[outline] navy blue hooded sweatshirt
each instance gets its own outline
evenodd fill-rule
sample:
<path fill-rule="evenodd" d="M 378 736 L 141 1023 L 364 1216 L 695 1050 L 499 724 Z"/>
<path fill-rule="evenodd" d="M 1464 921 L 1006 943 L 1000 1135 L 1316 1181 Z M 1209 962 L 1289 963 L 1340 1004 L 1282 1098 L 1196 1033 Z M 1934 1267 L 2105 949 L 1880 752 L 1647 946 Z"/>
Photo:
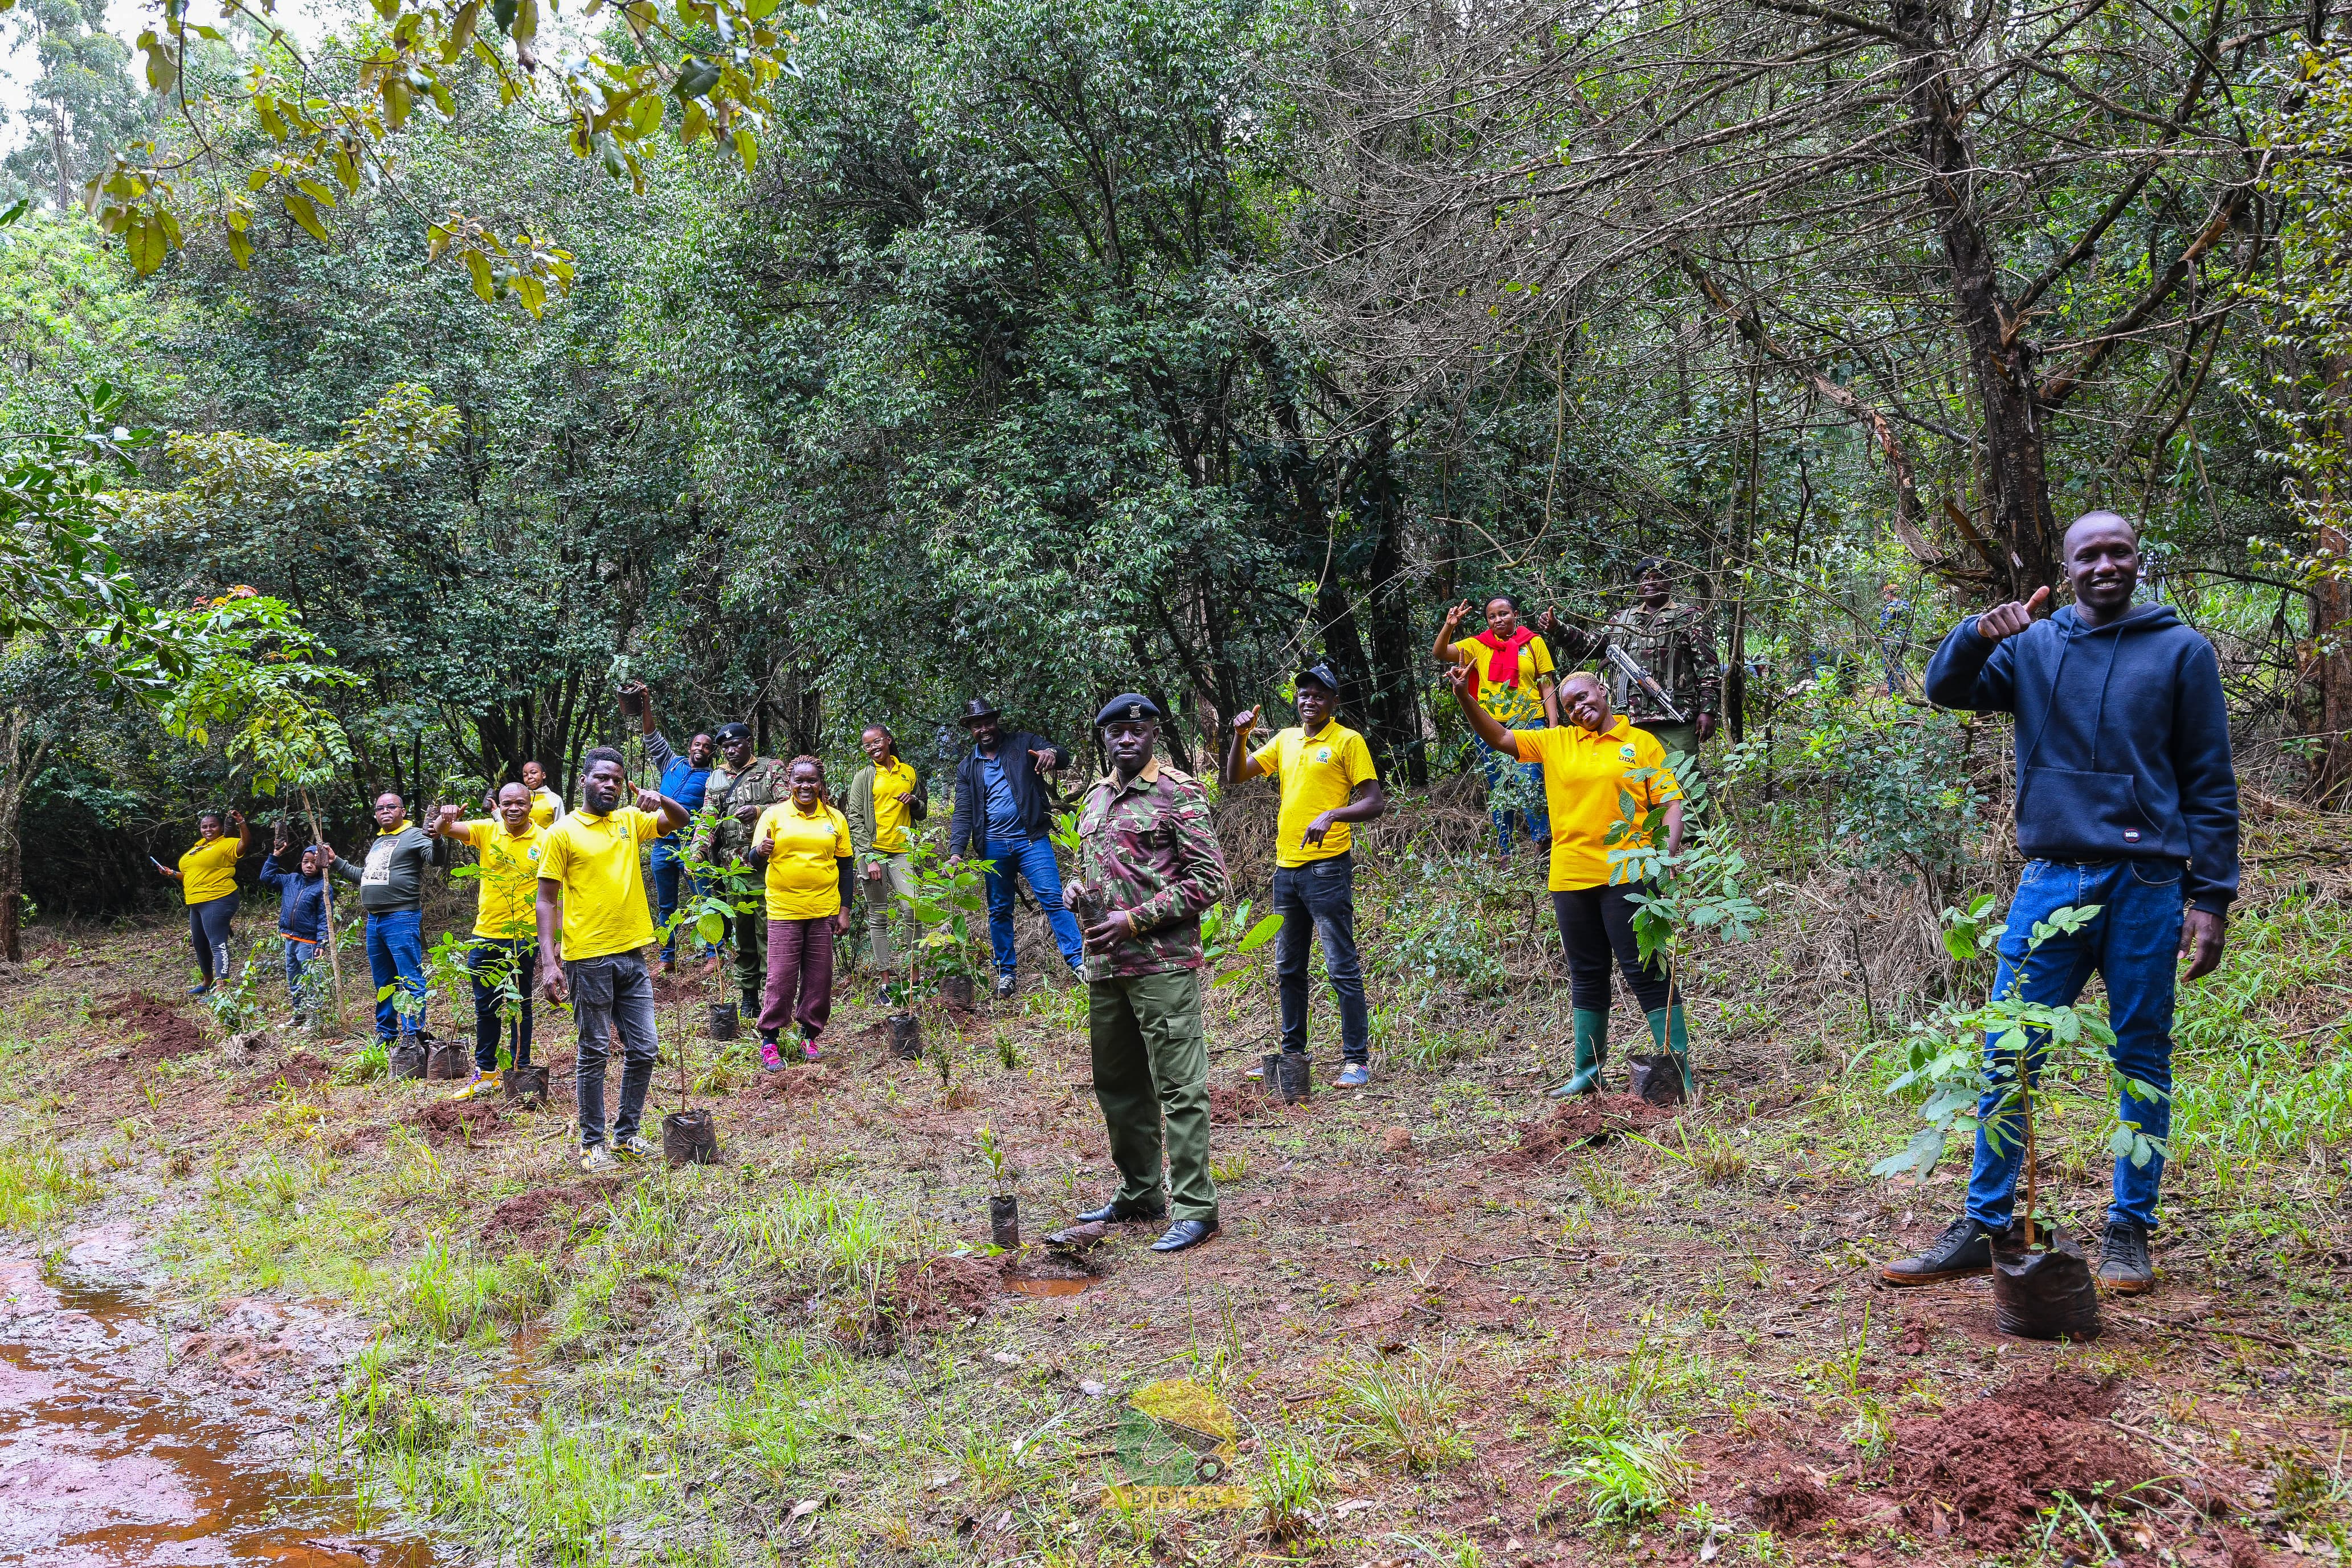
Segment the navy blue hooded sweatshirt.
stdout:
<path fill-rule="evenodd" d="M 2164 605 L 2145 605 L 2100 627 L 2085 627 L 2070 605 L 1998 644 L 1979 635 L 1973 616 L 1949 633 L 1928 665 L 1924 689 L 1931 701 L 1948 707 L 2016 715 L 2018 846 L 2027 858 L 2067 861 L 2147 859 L 2185 864 L 2185 897 L 2197 908 L 2224 914 L 2239 883 L 2238 800 L 2218 660 L 2210 644 Z"/>

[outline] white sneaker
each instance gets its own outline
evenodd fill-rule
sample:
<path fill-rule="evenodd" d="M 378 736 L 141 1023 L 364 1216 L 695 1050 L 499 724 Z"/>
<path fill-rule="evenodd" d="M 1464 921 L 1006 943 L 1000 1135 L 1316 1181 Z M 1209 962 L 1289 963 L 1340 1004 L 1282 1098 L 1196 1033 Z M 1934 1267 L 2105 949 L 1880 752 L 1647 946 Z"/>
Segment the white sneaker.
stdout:
<path fill-rule="evenodd" d="M 603 1143 L 585 1145 L 579 1155 L 579 1168 L 584 1173 L 596 1173 L 610 1170 L 615 1167 L 617 1161 L 612 1150 Z"/>
<path fill-rule="evenodd" d="M 634 1133 L 615 1140 L 614 1149 L 618 1155 L 629 1158 L 657 1157 L 661 1152 L 659 1146 L 647 1140 L 640 1133 Z"/>

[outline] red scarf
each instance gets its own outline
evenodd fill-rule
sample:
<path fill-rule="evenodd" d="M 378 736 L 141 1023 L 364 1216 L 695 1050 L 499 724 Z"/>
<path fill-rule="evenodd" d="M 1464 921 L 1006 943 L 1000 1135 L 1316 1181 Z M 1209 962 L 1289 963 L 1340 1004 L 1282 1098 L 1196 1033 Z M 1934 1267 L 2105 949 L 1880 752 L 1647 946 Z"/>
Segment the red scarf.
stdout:
<path fill-rule="evenodd" d="M 1520 652 L 1536 636 L 1532 630 L 1523 626 L 1507 639 L 1499 639 L 1490 631 L 1479 633 L 1472 639 L 1491 651 L 1487 674 L 1489 681 L 1496 686 L 1515 687 L 1519 678 Z"/>

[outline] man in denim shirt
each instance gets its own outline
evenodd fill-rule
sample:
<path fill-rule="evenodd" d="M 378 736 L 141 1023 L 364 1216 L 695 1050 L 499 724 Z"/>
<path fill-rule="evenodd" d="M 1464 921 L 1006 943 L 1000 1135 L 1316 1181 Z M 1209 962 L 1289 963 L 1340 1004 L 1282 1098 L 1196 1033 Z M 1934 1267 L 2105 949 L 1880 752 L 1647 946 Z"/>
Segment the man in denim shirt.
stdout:
<path fill-rule="evenodd" d="M 984 878 L 996 980 L 994 994 L 1010 998 L 1015 988 L 1016 954 L 1013 917 L 1015 875 L 1026 879 L 1051 927 L 1058 950 L 1075 973 L 1083 960 L 1083 941 L 1076 922 L 1064 905 L 1061 877 L 1050 837 L 1054 802 L 1049 776 L 1069 765 L 1069 754 L 1041 736 L 1025 731 L 1003 732 L 994 705 L 983 699 L 972 699 L 962 720 L 973 741 L 973 750 L 958 769 L 948 847 L 950 857 L 984 858 L 992 863 Z"/>
<path fill-rule="evenodd" d="M 2115 512 L 2093 511 L 2074 521 L 2064 536 L 2063 568 L 2075 603 L 2037 621 L 2048 588 L 1963 622 L 1945 638 L 1926 672 L 1926 694 L 1938 705 L 2016 715 L 2017 842 L 2028 860 L 2006 918 L 1994 989 L 2042 1005 L 2071 1005 L 2095 972 L 2105 982 L 2116 1073 L 2153 1089 L 2153 1099 L 2121 1090 L 2117 1115 L 2156 1148 L 2138 1162 L 2117 1157 L 2097 1273 L 2103 1286 L 2129 1294 L 2154 1287 L 2148 1250 L 2169 1123 L 2171 1033 L 2178 964 L 2192 981 L 2217 966 L 2238 878 L 2238 805 L 2226 710 L 2213 647 L 2165 605 L 2132 605 L 2140 563 L 2136 529 Z M 1998 1089 L 1983 1097 L 1966 1210 L 1922 1256 L 1889 1263 L 1881 1272 L 1887 1284 L 1915 1286 L 1990 1272 L 1992 1237 L 2009 1229 L 2021 1151 L 2022 1121 Z M 2091 922 L 2047 941 L 2025 962 L 2032 926 L 2067 907 L 2097 909 Z M 1987 1071 L 2003 1077 L 1989 1038 Z M 1988 1120 L 2003 1122 L 1998 1143 L 1984 1130 Z"/>

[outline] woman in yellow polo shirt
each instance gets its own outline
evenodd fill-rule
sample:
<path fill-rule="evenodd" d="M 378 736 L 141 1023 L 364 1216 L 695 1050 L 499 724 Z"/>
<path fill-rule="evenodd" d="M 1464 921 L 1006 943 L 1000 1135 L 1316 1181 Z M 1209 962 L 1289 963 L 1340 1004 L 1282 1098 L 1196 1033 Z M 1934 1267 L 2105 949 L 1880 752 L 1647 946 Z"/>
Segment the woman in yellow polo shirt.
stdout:
<path fill-rule="evenodd" d="M 853 848 L 846 818 L 824 800 L 824 771 L 816 757 L 795 757 L 786 769 L 790 798 L 767 808 L 757 820 L 751 853 L 752 864 L 765 866 L 768 931 L 766 986 L 759 1024 L 763 1069 L 780 1068 L 779 1034 L 787 1021 L 798 1018 L 803 1058 L 814 1062 L 820 1056 L 815 1042 L 831 1015 L 835 936 L 847 930 Z"/>
<path fill-rule="evenodd" d="M 181 882 L 190 921 L 190 936 L 201 979 L 188 994 L 199 996 L 207 994 L 216 979 L 228 978 L 231 925 L 238 900 L 236 867 L 249 847 L 249 829 L 240 813 L 208 810 L 199 815 L 197 842 L 179 859 L 177 869 L 152 860 L 163 876 Z M 238 828 L 234 840 L 225 835 L 227 825 Z"/>
<path fill-rule="evenodd" d="M 1684 1007 L 1662 964 L 1643 963 L 1633 929 L 1633 898 L 1645 885 L 1612 879 L 1607 833 L 1625 818 L 1624 800 L 1630 798 L 1638 816 L 1664 807 L 1668 856 L 1678 853 L 1684 830 L 1684 802 L 1656 739 L 1612 711 L 1606 684 L 1590 672 L 1573 672 L 1559 685 L 1559 700 L 1569 722 L 1554 729 L 1510 732 L 1477 701 L 1476 671 L 1465 668 L 1456 673 L 1456 697 L 1475 730 L 1496 751 L 1514 745 L 1519 761 L 1542 764 L 1552 837 L 1549 885 L 1570 970 L 1576 1070 L 1554 1093 L 1563 1096 L 1598 1091 L 1605 1061 L 1612 953 L 1647 1018 L 1654 1042 L 1675 1059 L 1686 1089 L 1690 1078 Z"/>

